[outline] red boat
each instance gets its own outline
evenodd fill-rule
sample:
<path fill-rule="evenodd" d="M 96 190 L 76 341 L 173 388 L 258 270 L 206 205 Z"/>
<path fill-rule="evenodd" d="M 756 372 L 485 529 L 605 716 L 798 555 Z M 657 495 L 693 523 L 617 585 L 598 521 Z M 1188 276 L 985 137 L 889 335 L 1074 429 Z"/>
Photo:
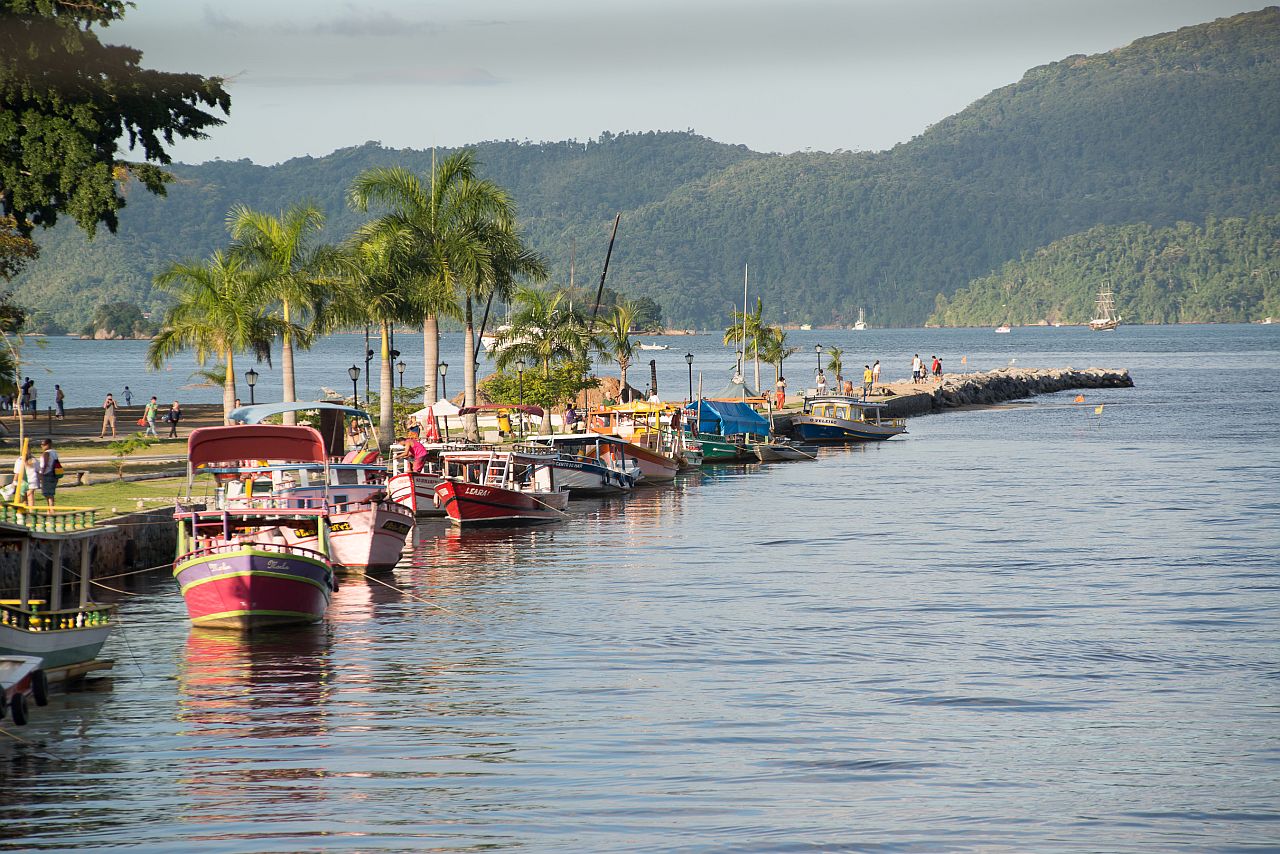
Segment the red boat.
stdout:
<path fill-rule="evenodd" d="M 472 450 L 441 453 L 445 479 L 436 486 L 436 497 L 452 523 L 462 526 L 530 524 L 559 521 L 565 518 L 569 492 L 555 484 L 553 464 L 557 456 L 552 452 Z"/>

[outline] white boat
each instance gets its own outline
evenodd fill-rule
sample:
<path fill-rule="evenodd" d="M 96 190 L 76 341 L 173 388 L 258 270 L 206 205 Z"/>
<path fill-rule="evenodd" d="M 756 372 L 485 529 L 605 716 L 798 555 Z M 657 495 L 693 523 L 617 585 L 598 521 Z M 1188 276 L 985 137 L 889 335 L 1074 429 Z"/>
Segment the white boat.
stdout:
<path fill-rule="evenodd" d="M 812 331 L 812 324 L 801 324 L 799 328 L 802 331 Z"/>
<path fill-rule="evenodd" d="M 96 525 L 94 510 L 65 508 L 49 511 L 41 509 L 29 510 L 11 504 L 0 507 L 0 542 L 17 552 L 18 571 L 16 597 L 0 599 L 0 656 L 32 656 L 43 660 L 43 667 L 52 682 L 75 679 L 92 670 L 110 666 L 109 662 L 99 662 L 97 656 L 115 624 L 113 605 L 96 604 L 90 600 L 92 569 L 92 540 L 113 527 Z M 46 599 L 33 598 L 33 565 L 39 553 L 51 556 L 53 580 Z M 78 592 L 78 602 L 65 602 L 64 593 Z M 68 591 L 72 577 L 79 577 L 73 591 Z"/>
<path fill-rule="evenodd" d="M 863 331 L 867 329 L 864 310 L 860 307 L 857 321 L 852 327 L 854 331 Z"/>
<path fill-rule="evenodd" d="M 1095 318 L 1089 321 L 1089 328 L 1094 331 L 1107 331 L 1116 330 L 1122 319 L 1115 313 L 1114 294 L 1110 291 L 1104 290 L 1099 292 L 1095 310 Z"/>
<path fill-rule="evenodd" d="M 1002 324 L 1001 326 L 997 327 L 994 331 L 999 334 L 1007 334 L 1011 332 L 1011 327 L 1007 324 Z"/>
<path fill-rule="evenodd" d="M 615 437 L 592 433 L 568 434 L 530 437 L 528 446 L 541 452 L 547 445 L 559 453 L 552 464 L 556 485 L 569 490 L 571 498 L 619 494 L 630 491 L 643 476 L 642 470 L 637 462 L 628 458 L 626 451 L 629 443 Z"/>
<path fill-rule="evenodd" d="M 670 349 L 669 345 L 655 344 L 649 344 L 641 343 L 639 346 L 640 349 L 646 351 L 658 351 Z"/>

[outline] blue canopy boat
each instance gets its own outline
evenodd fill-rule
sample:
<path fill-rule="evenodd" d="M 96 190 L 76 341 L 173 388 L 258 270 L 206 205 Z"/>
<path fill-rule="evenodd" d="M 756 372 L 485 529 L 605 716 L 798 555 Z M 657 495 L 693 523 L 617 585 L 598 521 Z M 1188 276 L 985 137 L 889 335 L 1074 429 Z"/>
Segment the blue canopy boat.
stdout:
<path fill-rule="evenodd" d="M 880 441 L 907 432 L 904 419 L 881 417 L 886 404 L 867 402 L 854 397 L 838 395 L 824 395 L 805 399 L 802 413 L 791 417 L 791 429 L 793 436 L 804 442 L 829 442 Z"/>
<path fill-rule="evenodd" d="M 745 402 L 703 399 L 687 406 L 684 413 L 684 423 L 695 439 L 703 445 L 704 463 L 757 459 L 750 445 L 767 440 L 771 433 L 771 424 L 766 418 Z"/>

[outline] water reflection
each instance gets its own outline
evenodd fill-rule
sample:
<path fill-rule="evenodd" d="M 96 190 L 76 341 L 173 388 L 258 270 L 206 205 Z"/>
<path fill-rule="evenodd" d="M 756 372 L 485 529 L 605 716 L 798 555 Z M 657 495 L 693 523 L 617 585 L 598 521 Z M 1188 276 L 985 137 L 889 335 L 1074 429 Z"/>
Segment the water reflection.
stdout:
<path fill-rule="evenodd" d="M 302 743 L 323 741 L 334 679 L 328 630 L 321 625 L 268 632 L 239 633 L 194 630 L 188 635 L 184 659 L 178 671 L 178 718 L 183 770 L 179 771 L 178 784 L 187 795 L 182 820 L 194 823 L 239 821 L 247 803 L 264 804 L 325 800 L 324 790 L 313 784 L 326 773 L 295 754 Z"/>

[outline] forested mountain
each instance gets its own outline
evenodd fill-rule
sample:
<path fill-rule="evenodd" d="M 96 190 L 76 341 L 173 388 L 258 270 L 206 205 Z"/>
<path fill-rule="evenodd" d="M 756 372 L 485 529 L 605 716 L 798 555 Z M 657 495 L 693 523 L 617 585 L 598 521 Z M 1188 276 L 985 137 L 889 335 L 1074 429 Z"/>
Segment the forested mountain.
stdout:
<path fill-rule="evenodd" d="M 997 325 L 1002 322 L 1030 324 L 1043 320 L 1082 324 L 1094 316 L 1095 295 L 1103 285 L 1114 291 L 1117 310 L 1126 323 L 1168 323 L 1193 321 L 1242 322 L 1280 315 L 1280 214 L 1208 220 L 1203 227 L 1184 222 L 1160 229 L 1148 225 L 1098 226 L 1025 254 L 1020 260 L 1007 263 L 996 273 L 977 280 L 951 297 L 940 297 L 931 322 L 949 326 Z"/>
<path fill-rule="evenodd" d="M 863 306 L 872 325 L 922 324 L 940 294 L 949 295 L 1024 253 L 1097 226 L 1145 223 L 1147 230 L 1280 211 L 1280 9 L 1272 8 L 1148 38 L 1096 57 L 1075 56 L 1035 69 L 889 152 L 764 155 L 685 133 L 609 134 L 589 143 L 486 143 L 476 146 L 484 175 L 511 189 L 533 244 L 549 258 L 558 280 L 566 279 L 569 250 L 576 242 L 580 283 L 598 275 L 612 214 L 624 214 L 608 283 L 629 294 L 654 296 L 673 325 L 720 327 L 741 290 L 743 263 L 751 265 L 752 293 L 764 296 L 767 320 L 815 323 L 849 322 Z M 239 202 L 274 211 L 306 197 L 329 209 L 335 239 L 358 221 L 341 202 L 349 180 L 366 166 L 397 163 L 425 172 L 431 152 L 388 150 L 369 143 L 321 158 L 300 158 L 272 167 L 223 162 L 176 168 L 181 181 L 165 200 L 134 193 L 121 217 L 120 233 L 87 243 L 68 228 L 39 236 L 45 253 L 19 281 L 19 300 L 78 329 L 100 302 L 130 299 L 154 309 L 148 278 L 168 259 L 203 255 L 225 239 L 222 223 L 229 206 Z M 1192 301 L 1150 317 L 1210 320 L 1216 310 Z"/>

